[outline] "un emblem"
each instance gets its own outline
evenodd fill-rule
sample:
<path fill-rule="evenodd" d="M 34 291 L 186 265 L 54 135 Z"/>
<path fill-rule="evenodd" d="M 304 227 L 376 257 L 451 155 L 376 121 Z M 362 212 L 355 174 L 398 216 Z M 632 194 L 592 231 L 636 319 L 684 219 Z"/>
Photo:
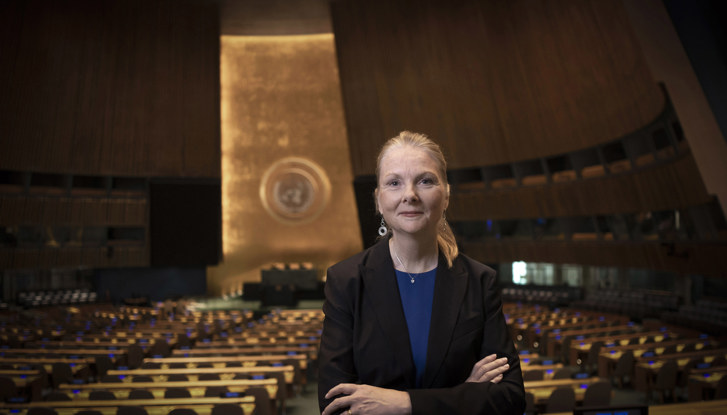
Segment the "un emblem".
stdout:
<path fill-rule="evenodd" d="M 321 213 L 327 204 L 330 196 L 330 182 L 322 168 L 310 160 L 299 157 L 287 157 L 276 162 L 268 168 L 263 176 L 260 187 L 260 195 L 263 205 L 268 213 L 276 219 L 286 224 L 300 224 L 312 221 Z"/>

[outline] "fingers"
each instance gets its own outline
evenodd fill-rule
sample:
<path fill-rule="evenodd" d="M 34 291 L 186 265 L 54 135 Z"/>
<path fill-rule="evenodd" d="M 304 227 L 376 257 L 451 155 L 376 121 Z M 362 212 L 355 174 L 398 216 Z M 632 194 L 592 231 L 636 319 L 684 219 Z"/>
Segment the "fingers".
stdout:
<path fill-rule="evenodd" d="M 330 399 L 339 395 L 344 395 L 335 399 L 326 407 L 322 413 L 322 415 L 332 415 L 343 409 L 350 408 L 353 403 L 353 398 L 349 396 L 356 391 L 357 384 L 344 383 L 343 384 L 339 384 L 332 388 L 326 393 L 325 398 Z"/>
<path fill-rule="evenodd" d="M 349 383 L 343 383 L 337 385 L 328 391 L 325 396 L 326 399 L 329 399 L 335 396 L 343 394 L 349 395 L 355 392 L 357 385 Z"/>
<path fill-rule="evenodd" d="M 504 357 L 495 360 L 496 355 L 491 355 L 484 358 L 475 364 L 475 368 L 478 372 L 480 374 L 494 370 L 498 368 L 506 367 L 510 368 L 507 364 L 508 358 Z"/>
<path fill-rule="evenodd" d="M 471 372 L 471 376 L 480 377 L 483 373 L 487 371 L 487 365 L 490 364 L 496 360 L 496 354 L 492 354 L 485 357 L 479 361 L 475 363 Z"/>
<path fill-rule="evenodd" d="M 475 364 L 476 366 L 478 365 L 490 363 L 496 360 L 496 354 L 492 354 L 485 357 L 479 361 Z"/>
<path fill-rule="evenodd" d="M 329 415 L 334 414 L 340 411 L 352 406 L 352 398 L 347 396 L 343 396 L 345 397 L 340 397 L 333 400 L 324 410 L 321 415 Z"/>
<path fill-rule="evenodd" d="M 488 381 L 496 383 L 502 379 L 502 375 L 510 368 L 506 361 L 509 360 L 505 357 L 499 359 L 498 360 L 494 354 L 485 357 L 476 363 L 472 371 L 470 376 L 467 380 L 467 382 L 488 382 Z"/>
<path fill-rule="evenodd" d="M 409 394 L 406 392 L 378 387 L 362 384 L 340 384 L 331 389 L 326 395 L 327 400 L 338 395 L 325 409 L 322 415 L 330 415 L 342 411 L 350 410 L 357 414 L 370 413 L 376 414 L 387 413 L 411 413 L 411 404 Z"/>

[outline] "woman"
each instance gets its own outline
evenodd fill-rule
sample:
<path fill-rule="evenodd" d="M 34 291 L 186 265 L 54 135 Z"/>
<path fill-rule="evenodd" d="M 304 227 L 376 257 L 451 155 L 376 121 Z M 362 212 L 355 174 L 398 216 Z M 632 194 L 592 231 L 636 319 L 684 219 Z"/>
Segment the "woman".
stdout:
<path fill-rule="evenodd" d="M 519 360 L 505 322 L 495 284 L 495 271 L 459 253 L 455 239 L 444 218 L 449 199 L 449 187 L 446 177 L 446 162 L 438 145 L 423 135 L 405 131 L 386 142 L 379 155 L 377 169 L 376 208 L 382 217 L 381 238 L 374 246 L 329 268 L 326 284 L 325 317 L 319 357 L 319 402 L 323 415 L 341 413 L 350 415 L 385 414 L 523 414 L 525 405 L 523 383 Z"/>

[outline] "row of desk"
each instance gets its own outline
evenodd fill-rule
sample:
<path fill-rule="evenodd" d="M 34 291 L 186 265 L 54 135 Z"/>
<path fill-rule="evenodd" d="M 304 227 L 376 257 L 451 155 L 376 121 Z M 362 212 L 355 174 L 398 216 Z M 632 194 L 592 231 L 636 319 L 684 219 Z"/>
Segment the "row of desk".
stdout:
<path fill-rule="evenodd" d="M 585 388 L 585 382 L 571 379 L 557 380 L 552 378 L 561 365 L 575 368 L 594 381 L 614 379 L 614 368 L 623 353 L 633 353 L 634 361 L 629 372 L 628 378 L 636 389 L 642 391 L 650 398 L 656 375 L 665 360 L 676 359 L 679 370 L 679 387 L 688 389 L 688 400 L 713 399 L 718 384 L 724 377 L 724 367 L 715 365 L 727 366 L 727 349 L 721 348 L 717 340 L 688 328 L 650 324 L 640 325 L 632 323 L 624 316 L 615 319 L 598 313 L 569 310 L 549 310 L 539 307 L 505 304 L 503 308 L 509 327 L 519 346 L 526 348 L 533 347 L 546 357 L 540 358 L 534 354 L 520 356 L 524 373 L 532 370 L 543 371 L 543 380 L 535 382 L 526 382 L 526 391 L 537 385 L 536 402 L 541 403 L 559 382 L 571 383 L 578 399 Z M 700 369 L 693 369 L 697 364 L 713 366 Z"/>
<path fill-rule="evenodd" d="M 145 319 L 125 317 L 127 327 L 118 327 L 119 315 L 105 310 L 94 317 L 103 324 L 108 323 L 101 331 L 66 329 L 60 327 L 49 336 L 47 331 L 42 332 L 43 338 L 20 327 L 2 326 L 3 333 L 22 341 L 24 348 L 4 347 L 0 352 L 1 376 L 6 376 L 22 389 L 40 382 L 52 369 L 53 364 L 65 363 L 73 367 L 74 374 L 93 369 L 98 357 L 112 357 L 114 368 L 88 383 L 81 377 L 57 387 L 55 391 L 66 395 L 71 401 L 40 402 L 37 393 L 28 394 L 31 403 L 7 403 L 1 406 L 15 413 L 26 413 L 36 407 L 53 407 L 60 413 L 73 413 L 81 409 L 98 408 L 102 414 L 115 413 L 117 407 L 124 405 L 142 405 L 152 413 L 167 413 L 174 407 L 195 407 L 198 414 L 211 413 L 215 405 L 232 402 L 244 410 L 243 414 L 276 413 L 278 408 L 284 408 L 285 400 L 305 385 L 307 370 L 316 359 L 322 321 L 321 310 L 281 312 L 265 316 L 257 321 L 247 320 L 232 315 L 229 322 L 207 321 L 202 324 L 215 324 L 214 332 L 198 338 L 200 319 L 196 320 L 197 327 L 170 321 L 159 322 L 148 312 Z M 131 345 L 140 346 L 147 355 L 139 368 L 131 369 L 121 366 Z M 163 340 L 171 349 L 166 356 L 148 354 L 153 344 Z M 99 390 L 110 391 L 115 401 L 93 401 L 88 398 Z M 129 395 L 138 390 L 150 391 L 154 399 L 129 399 Z M 169 390 L 181 390 L 188 392 L 190 398 L 170 398 Z M 181 346 L 174 340 L 181 335 L 193 341 L 191 346 Z M 260 403 L 260 390 L 268 401 Z M 252 392 L 255 396 L 241 396 Z"/>
<path fill-rule="evenodd" d="M 724 415 L 727 411 L 727 400 L 721 400 L 681 403 L 661 405 L 650 405 L 648 408 L 648 415 Z M 603 410 L 594 413 L 606 415 L 622 414 L 627 415 L 636 414 L 641 415 L 641 412 L 627 412 L 629 407 L 623 407 L 620 409 Z M 573 415 L 573 412 L 563 412 L 561 413 L 553 413 L 550 415 Z M 592 412 L 586 415 L 595 414 Z"/>

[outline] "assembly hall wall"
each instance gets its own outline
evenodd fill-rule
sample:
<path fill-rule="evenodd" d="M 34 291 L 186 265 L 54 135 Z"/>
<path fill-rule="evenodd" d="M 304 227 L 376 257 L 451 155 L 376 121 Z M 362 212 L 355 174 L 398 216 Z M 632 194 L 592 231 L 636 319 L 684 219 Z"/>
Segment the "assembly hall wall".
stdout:
<path fill-rule="evenodd" d="M 259 282 L 262 270 L 276 265 L 314 267 L 320 275 L 327 266 L 361 249 L 332 33 L 256 37 L 243 32 L 220 36 L 220 2 L 198 0 L 97 2 L 78 0 L 60 2 L 35 0 L 3 2 L 1 12 L 3 63 L 0 68 L 4 86 L 0 158 L 0 225 L 4 231 L 0 257 L 6 295 L 23 290 L 61 288 L 78 284 L 90 274 L 102 298 L 153 295 L 155 300 L 165 296 L 201 294 L 240 294 L 244 282 Z"/>
<path fill-rule="evenodd" d="M 4 270 L 6 292 L 37 288 L 60 288 L 78 281 L 78 270 L 133 269 L 171 266 L 194 267 L 193 287 L 205 282 L 204 265 L 217 262 L 221 255 L 219 48 L 219 16 L 218 3 L 198 0 L 172 1 L 11 0 L 0 3 L 0 48 L 3 58 L 0 67 L 0 225 L 3 230 L 0 251 L 0 269 Z M 69 274 L 68 282 L 51 283 L 28 270 L 43 270 L 42 274 Z M 198 288 L 175 287 L 176 293 L 199 292 Z M 123 286 L 125 278 L 115 278 Z"/>
<path fill-rule="evenodd" d="M 406 129 L 427 133 L 441 144 L 449 161 L 452 200 L 446 216 L 455 229 L 468 234 L 459 238 L 463 251 L 487 263 L 500 264 L 518 260 L 645 269 L 724 276 L 716 265 L 725 251 L 725 229 L 719 177 L 723 164 L 709 162 L 704 169 L 702 151 L 690 148 L 693 143 L 700 148 L 706 123 L 702 114 L 695 118 L 688 106 L 705 99 L 683 93 L 678 74 L 668 80 L 652 56 L 658 28 L 645 29 L 648 11 L 639 15 L 621 1 L 499 2 L 462 1 L 454 3 L 426 1 L 340 1 L 332 3 L 332 18 L 361 229 L 365 245 L 373 243 L 374 237 L 365 231 L 378 223 L 370 196 L 373 189 L 376 153 L 386 139 Z M 619 235 L 614 223 L 601 229 L 606 221 L 638 221 L 663 214 L 677 220 L 677 233 L 642 235 L 631 226 Z M 506 241 L 489 228 L 491 223 L 530 222 L 529 229 Z M 563 228 L 543 237 L 539 224 L 587 222 L 586 230 Z M 577 165 L 582 153 L 592 153 L 595 163 L 587 168 Z M 721 154 L 724 140 L 703 146 Z M 657 141 L 670 142 L 661 154 L 653 148 Z M 505 180 L 495 180 L 503 167 L 510 173 Z M 569 165 L 554 173 L 555 162 Z M 678 41 L 663 45 L 664 49 L 679 47 Z M 611 160 L 613 147 L 623 154 Z M 649 151 L 634 151 L 640 144 Z M 672 98 L 672 88 L 681 92 Z M 685 230 L 689 221 L 695 229 Z"/>
<path fill-rule="evenodd" d="M 442 144 L 453 171 L 484 171 L 493 166 L 527 164 L 603 147 L 658 120 L 673 101 L 683 134 L 669 157 L 594 179 L 554 183 L 552 177 L 529 187 L 518 176 L 511 190 L 475 185 L 475 191 L 453 183 L 450 222 L 468 227 L 470 222 L 611 215 L 634 215 L 651 210 L 687 211 L 712 206 L 720 191 L 723 148 L 713 146 L 714 129 L 693 84 L 682 82 L 685 64 L 669 65 L 677 60 L 663 33 L 668 24 L 644 25 L 660 2 L 645 1 L 646 9 L 622 2 L 580 1 L 542 2 L 332 1 L 333 34 L 305 36 L 220 36 L 217 3 L 204 1 L 107 2 L 34 0 L 1 2 L 0 40 L 4 58 L 0 70 L 4 94 L 0 94 L 0 215 L 6 231 L 0 251 L 0 270 L 84 266 L 110 270 L 100 274 L 104 284 L 119 277 L 119 270 L 178 265 L 195 268 L 190 278 L 205 278 L 209 294 L 238 294 L 244 282 L 259 280 L 262 267 L 311 261 L 320 270 L 373 241 L 378 223 L 372 204 L 374 160 L 382 142 L 405 128 L 426 133 Z M 465 251 L 488 263 L 526 260 L 702 272 L 720 274 L 718 267 L 698 267 L 724 255 L 723 236 L 684 245 L 661 240 L 639 241 L 637 251 L 596 231 L 598 246 L 582 240 L 514 241 L 464 240 Z M 305 182 L 314 193 L 300 205 L 276 198 L 274 189 Z M 173 287 L 176 294 L 188 294 L 198 288 Z"/>
<path fill-rule="evenodd" d="M 352 185 L 352 177 L 333 37 L 332 33 L 294 34 L 271 36 L 237 34 L 223 35 L 221 39 L 222 162 L 223 236 L 224 261 L 208 269 L 208 292 L 231 296 L 243 295 L 251 299 L 265 299 L 277 291 L 303 288 L 311 289 L 310 281 L 303 282 L 303 287 L 295 280 L 301 269 L 311 271 L 322 281 L 329 266 L 359 251 L 362 246 Z M 281 274 L 290 269 L 290 278 L 260 285 L 263 271 L 279 270 Z"/>

